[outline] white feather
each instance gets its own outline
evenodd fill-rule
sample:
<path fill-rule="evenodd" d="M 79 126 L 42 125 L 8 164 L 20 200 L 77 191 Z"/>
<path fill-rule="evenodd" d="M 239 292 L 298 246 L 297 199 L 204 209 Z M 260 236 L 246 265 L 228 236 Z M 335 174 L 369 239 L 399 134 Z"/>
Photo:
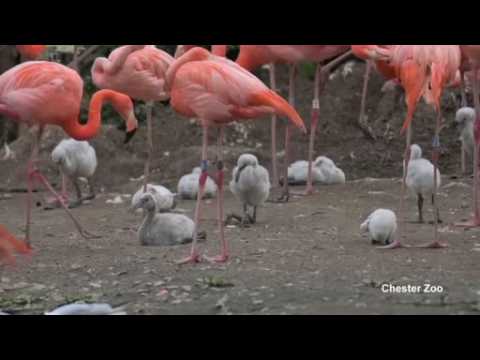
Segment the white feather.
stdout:
<path fill-rule="evenodd" d="M 264 204 L 269 195 L 271 186 L 268 171 L 262 166 L 258 164 L 258 160 L 254 155 L 248 154 L 242 154 L 238 160 L 237 165 L 233 170 L 232 179 L 230 183 L 230 189 L 236 198 L 243 204 L 256 207 Z M 237 182 L 237 173 L 242 166 L 245 166 L 241 172 Z"/>
<path fill-rule="evenodd" d="M 411 146 L 411 155 L 408 168 L 408 172 L 406 180 L 406 184 L 411 193 L 417 195 L 421 194 L 425 198 L 433 194 L 434 184 L 434 167 L 432 163 L 426 159 L 422 158 L 422 152 L 421 147 L 415 144 Z M 441 175 L 439 170 L 437 168 L 437 188 L 441 187 Z"/>
<path fill-rule="evenodd" d="M 175 194 L 174 194 L 164 186 L 148 184 L 147 187 L 147 191 L 151 191 L 153 188 L 153 195 L 157 206 L 158 212 L 165 212 L 171 210 L 175 207 Z M 144 188 L 143 186 L 132 196 L 132 206 L 139 202 L 140 198 L 144 193 Z"/>
<path fill-rule="evenodd" d="M 133 204 L 133 211 L 140 208 L 145 211 L 145 217 L 143 222 L 138 231 L 138 236 L 141 244 L 147 246 L 169 246 L 189 243 L 193 240 L 194 226 L 194 222 L 189 218 L 184 215 L 168 213 L 159 214 L 155 201 L 154 196 L 150 191 L 141 195 Z"/>
<path fill-rule="evenodd" d="M 182 199 L 196 200 L 198 195 L 199 185 L 199 181 L 201 173 L 201 168 L 197 167 L 198 168 L 193 169 L 192 173 L 186 175 L 181 178 L 178 184 L 177 188 L 177 192 Z M 204 198 L 215 198 L 217 191 L 217 186 L 215 182 L 208 176 L 205 188 Z"/>
<path fill-rule="evenodd" d="M 458 125 L 460 132 L 460 139 L 463 144 L 466 151 L 470 156 L 474 153 L 474 145 L 475 147 L 474 134 L 475 110 L 469 107 L 465 107 L 458 110 L 456 114 L 455 121 Z"/>
<path fill-rule="evenodd" d="M 115 308 L 108 304 L 70 304 L 68 305 L 62 306 L 50 312 L 45 313 L 45 315 L 69 316 L 73 316 L 75 315 L 80 316 L 84 316 L 88 315 L 92 316 L 111 315 L 127 315 L 123 307 Z"/>
<path fill-rule="evenodd" d="M 393 211 L 384 209 L 378 209 L 372 213 L 360 227 L 361 231 L 369 233 L 370 240 L 376 241 L 386 245 L 394 241 L 394 237 L 397 229 L 397 219 L 395 214 Z"/>
<path fill-rule="evenodd" d="M 328 185 L 339 184 L 344 184 L 346 180 L 344 172 L 336 166 L 332 160 L 324 156 L 319 156 L 312 165 L 312 176 L 314 184 Z M 308 172 L 308 161 L 298 161 L 289 166 L 288 172 L 288 178 L 290 183 L 295 184 L 303 184 L 307 182 Z"/>
<path fill-rule="evenodd" d="M 73 139 L 69 139 L 67 140 L 62 140 L 53 151 L 51 156 L 54 163 L 56 163 L 63 170 L 64 174 L 74 179 L 81 178 L 91 178 L 95 173 L 97 166 L 97 158 L 95 150 L 87 141 L 77 141 Z"/>

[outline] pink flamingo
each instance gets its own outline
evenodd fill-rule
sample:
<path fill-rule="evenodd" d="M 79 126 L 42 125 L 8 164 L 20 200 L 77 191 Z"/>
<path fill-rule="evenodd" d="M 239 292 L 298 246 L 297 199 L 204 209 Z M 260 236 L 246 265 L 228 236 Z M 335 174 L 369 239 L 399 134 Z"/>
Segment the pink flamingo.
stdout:
<path fill-rule="evenodd" d="M 98 88 L 105 89 L 109 89 L 123 93 L 136 100 L 146 101 L 147 107 L 148 149 L 148 157 L 145 165 L 144 186 L 146 190 L 150 175 L 150 167 L 152 159 L 153 146 L 152 131 L 152 120 L 154 103 L 158 101 L 167 101 L 170 97 L 169 93 L 165 90 L 165 76 L 168 69 L 175 59 L 167 53 L 153 46 L 137 45 L 128 45 L 119 48 L 113 51 L 108 58 L 97 58 L 92 68 L 92 78 L 94 83 Z"/>
<path fill-rule="evenodd" d="M 237 63 L 251 72 L 261 65 L 277 63 L 285 63 L 290 64 L 290 76 L 289 95 L 290 105 L 295 108 L 295 89 L 296 67 L 298 63 L 305 62 L 313 62 L 318 64 L 316 70 L 314 86 L 314 97 L 312 105 L 312 112 L 309 147 L 309 165 L 307 186 L 305 194 L 313 194 L 312 173 L 312 169 L 315 135 L 318 125 L 320 110 L 320 96 L 324 89 L 327 81 L 327 75 L 332 69 L 351 55 L 350 49 L 350 45 L 242 45 Z M 288 170 L 290 159 L 290 141 L 291 129 L 287 124 L 285 138 L 285 158 L 283 194 L 280 200 L 289 201 Z M 274 163 L 271 168 L 276 169 L 276 119 L 272 118 L 272 160 Z M 275 88 L 275 80 L 274 67 L 271 67 L 271 86 Z M 323 66 L 324 61 L 336 58 L 329 63 Z M 276 171 L 274 170 L 274 182 Z"/>
<path fill-rule="evenodd" d="M 16 45 L 16 47 L 17 51 L 21 54 L 22 60 L 23 61 L 29 61 L 38 59 L 42 54 L 46 51 L 47 47 L 46 45 Z"/>
<path fill-rule="evenodd" d="M 476 227 L 480 226 L 480 215 L 478 179 L 480 162 L 479 164 L 480 138 L 480 84 L 479 86 L 480 78 L 480 45 L 462 45 L 460 46 L 462 53 L 462 71 L 473 70 L 473 88 L 474 104 L 476 116 L 476 119 L 474 127 L 475 149 L 474 154 L 474 166 L 473 204 L 474 214 L 473 219 L 465 223 L 458 223 L 457 226 L 468 227 Z M 466 105 L 466 96 L 465 99 L 463 104 Z M 463 80 L 463 74 L 462 75 L 462 82 Z"/>
<path fill-rule="evenodd" d="M 50 125 L 60 126 L 70 137 L 80 141 L 91 139 L 97 135 L 101 127 L 101 112 L 103 104 L 107 102 L 112 104 L 127 123 L 127 141 L 131 138 L 137 128 L 137 124 L 131 99 L 127 96 L 110 90 L 103 90 L 94 94 L 91 100 L 88 122 L 83 125 L 78 121 L 80 113 L 83 90 L 83 81 L 77 72 L 60 64 L 51 62 L 26 62 L 11 69 L 0 76 L 0 113 L 9 117 L 30 127 L 38 125 L 38 132 L 33 144 L 31 157 L 28 163 L 28 173 L 27 180 L 28 190 L 26 224 L 26 243 L 30 246 L 30 227 L 33 179 L 38 179 L 57 199 L 75 224 L 78 230 L 85 238 L 92 237 L 92 235 L 84 231 L 68 209 L 63 200 L 54 190 L 45 177 L 41 174 L 36 165 L 39 149 L 39 145 L 45 126 Z"/>
<path fill-rule="evenodd" d="M 395 70 L 395 78 L 399 80 L 406 93 L 407 115 L 402 130 L 402 135 L 406 130 L 410 130 L 410 125 L 418 102 L 423 97 L 425 101 L 433 106 L 437 114 L 436 127 L 433 144 L 434 190 L 433 196 L 435 223 L 435 235 L 433 243 L 421 247 L 436 248 L 443 248 L 448 245 L 439 241 L 438 230 L 438 216 L 439 210 L 436 198 L 437 173 L 440 147 L 440 135 L 442 119 L 441 108 L 441 96 L 444 88 L 457 82 L 461 59 L 460 49 L 458 45 L 397 45 L 387 48 L 374 45 L 364 45 L 371 60 L 388 61 Z M 405 189 L 405 183 L 410 155 L 411 131 L 408 131 L 405 155 L 405 168 L 402 186 L 402 192 L 400 210 L 405 223 L 403 208 Z M 395 242 L 385 248 L 391 249 L 403 247 L 399 236 Z"/>
<path fill-rule="evenodd" d="M 31 253 L 30 247 L 24 242 L 15 238 L 12 234 L 10 234 L 6 228 L 2 225 L 0 225 L 0 260 L 4 260 L 9 264 L 13 265 L 15 263 L 15 259 L 13 255 L 14 251 L 24 255 L 27 255 Z"/>
<path fill-rule="evenodd" d="M 173 63 L 167 73 L 167 86 L 170 90 L 172 107 L 180 114 L 186 117 L 198 119 L 203 128 L 203 140 L 200 185 L 194 219 L 195 223 L 194 239 L 190 256 L 179 263 L 200 262 L 200 256 L 196 248 L 201 205 L 207 176 L 208 161 L 207 154 L 209 127 L 219 127 L 218 148 L 218 173 L 217 177 L 218 189 L 217 205 L 219 230 L 222 252 L 220 256 L 208 260 L 216 262 L 226 262 L 230 256 L 224 234 L 223 207 L 223 186 L 224 180 L 223 157 L 223 150 L 224 126 L 238 119 L 253 119 L 274 113 L 288 117 L 296 126 L 305 131 L 304 123 L 295 110 L 282 98 L 274 92 L 268 89 L 260 80 L 244 69 L 228 59 L 214 55 L 202 48 L 193 48 L 178 59 Z"/>

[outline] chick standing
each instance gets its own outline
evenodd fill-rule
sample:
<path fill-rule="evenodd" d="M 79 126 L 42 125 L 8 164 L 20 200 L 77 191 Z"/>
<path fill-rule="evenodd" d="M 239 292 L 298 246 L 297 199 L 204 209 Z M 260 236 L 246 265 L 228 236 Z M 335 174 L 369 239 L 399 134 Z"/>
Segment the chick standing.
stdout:
<path fill-rule="evenodd" d="M 475 144 L 474 135 L 475 109 L 468 107 L 463 107 L 457 111 L 455 121 L 460 133 L 460 140 L 462 144 L 462 156 L 461 160 L 462 168 L 462 172 L 465 173 L 466 171 L 466 162 L 465 155 L 467 154 L 471 157 L 473 156 Z"/>
<path fill-rule="evenodd" d="M 424 223 L 423 214 L 423 204 L 426 197 L 432 197 L 432 205 L 434 205 L 434 199 L 433 195 L 434 187 L 434 167 L 432 163 L 426 159 L 422 158 L 422 152 L 421 147 L 415 144 L 411 146 L 411 153 L 406 180 L 406 184 L 411 193 L 417 196 L 418 208 L 418 219 L 419 223 Z M 439 170 L 437 168 L 437 182 L 436 186 L 438 189 L 441 185 L 441 175 Z M 441 223 L 439 212 L 438 213 L 438 222 Z"/>
<path fill-rule="evenodd" d="M 72 139 L 68 139 L 60 142 L 53 151 L 51 156 L 52 160 L 59 168 L 62 175 L 62 196 L 67 199 L 65 177 L 68 177 L 74 186 L 76 191 L 77 199 L 75 202 L 70 202 L 70 208 L 77 207 L 82 204 L 84 200 L 91 200 L 95 198 L 95 193 L 92 178 L 97 168 L 98 163 L 95 149 L 86 141 L 79 141 Z M 87 197 L 82 197 L 82 192 L 78 180 L 83 177 L 88 181 L 90 193 Z"/>
<path fill-rule="evenodd" d="M 243 204 L 244 210 L 244 216 L 243 221 L 245 224 L 248 220 L 252 224 L 256 223 L 257 208 L 265 203 L 270 193 L 271 185 L 268 171 L 263 166 L 259 165 L 258 160 L 254 155 L 248 154 L 242 154 L 238 160 L 237 165 L 233 170 L 232 179 L 230 183 L 230 189 L 236 198 Z M 252 216 L 248 214 L 248 206 L 253 207 L 253 212 Z"/>

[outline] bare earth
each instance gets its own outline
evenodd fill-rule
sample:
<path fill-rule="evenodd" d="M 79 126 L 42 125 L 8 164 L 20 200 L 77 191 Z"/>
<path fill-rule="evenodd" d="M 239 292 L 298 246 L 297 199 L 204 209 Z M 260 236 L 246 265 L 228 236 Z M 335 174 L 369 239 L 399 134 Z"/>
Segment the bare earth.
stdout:
<path fill-rule="evenodd" d="M 471 207 L 471 178 L 450 179 L 459 169 L 459 147 L 455 130 L 449 126 L 443 132 L 441 168 L 444 175 L 440 198 L 444 224 L 440 227 L 442 239 L 449 242 L 450 248 L 443 250 L 404 249 L 395 251 L 377 250 L 359 231 L 360 224 L 370 212 L 380 207 L 398 210 L 400 190 L 401 159 L 404 141 L 397 133 L 406 111 L 401 95 L 379 93 L 383 80 L 374 76 L 367 109 L 370 124 L 375 125 L 378 142 L 369 142 L 355 125 L 358 114 L 363 65 L 357 64 L 352 74 L 343 79 L 341 74 L 331 81 L 322 100 L 322 125 L 317 136 L 316 155 L 328 155 L 346 172 L 348 181 L 346 185 L 319 188 L 319 193 L 307 198 L 295 198 L 287 205 L 269 203 L 259 212 L 259 223 L 251 228 L 228 227 L 225 232 L 231 248 L 232 260 L 226 265 L 177 266 L 174 262 L 189 253 L 189 246 L 173 248 L 143 248 L 136 239 L 136 230 L 141 221 L 141 215 L 128 213 L 129 197 L 120 205 L 106 204 L 118 195 L 130 194 L 141 185 L 131 179 L 141 176 L 145 154 L 144 126 L 130 145 L 122 145 L 122 131 L 107 127 L 93 142 L 99 156 L 99 169 L 96 178 L 100 194 L 97 199 L 74 212 L 89 231 L 101 235 L 100 239 L 84 240 L 74 230 L 72 223 L 61 210 L 45 211 L 40 207 L 34 209 L 32 234 L 35 253 L 31 259 L 19 259 L 16 268 L 0 267 L 0 310 L 27 314 L 40 314 L 59 305 L 79 300 L 126 304 L 129 314 L 472 314 L 480 312 L 480 243 L 477 230 L 464 231 L 448 225 L 467 218 Z M 198 126 L 175 116 L 170 108 L 159 106 L 156 111 L 154 181 L 168 186 L 174 191 L 178 178 L 199 164 L 201 134 Z M 26 133 L 11 147 L 17 154 L 17 161 L 2 162 L 0 170 L 0 222 L 21 238 L 24 228 L 24 194 L 11 192 L 25 187 L 23 174 L 31 137 Z M 269 121 L 260 121 L 229 128 L 225 153 L 229 174 L 239 154 L 246 151 L 256 153 L 264 165 L 269 165 Z M 429 158 L 434 115 L 428 107 L 421 105 L 414 122 L 414 140 L 420 144 Z M 219 251 L 214 201 L 204 209 L 206 221 L 201 225 L 208 235 L 207 243 L 200 245 L 211 256 Z M 53 182 L 59 180 L 47 156 L 62 137 L 61 131 L 48 131 L 42 147 L 40 167 Z M 387 294 L 382 292 L 382 284 L 422 286 L 426 283 L 444 288 L 440 294 Z M 432 240 L 433 226 L 408 223 L 405 239 L 408 244 L 419 245 Z M 313 82 L 299 81 L 298 106 L 307 123 Z M 305 159 L 307 139 L 296 133 L 293 160 Z M 445 118 L 450 126 L 455 109 L 451 94 L 447 93 L 444 100 Z M 227 190 L 225 204 L 227 213 L 240 210 L 240 206 Z M 408 202 L 408 220 L 416 221 L 416 202 L 412 197 Z M 193 216 L 194 202 L 180 202 L 178 208 Z M 279 83 L 286 84 L 286 71 L 282 71 Z M 432 220 L 432 213 L 429 207 L 425 219 Z M 40 203 L 46 193 L 35 195 Z M 281 90 L 285 96 L 286 86 L 282 85 Z"/>
<path fill-rule="evenodd" d="M 346 185 L 321 188 L 321 192 L 309 198 L 296 198 L 288 205 L 268 203 L 260 215 L 260 223 L 250 228 L 229 227 L 226 231 L 233 257 L 226 266 L 205 264 L 179 267 L 174 262 L 189 252 L 189 246 L 165 249 L 139 247 L 134 230 L 140 220 L 139 216 L 127 213 L 127 205 L 107 205 L 106 200 L 114 197 L 103 195 L 92 203 L 74 212 L 86 227 L 103 238 L 86 241 L 73 232 L 70 220 L 60 211 L 46 212 L 38 208 L 34 214 L 34 243 L 37 250 L 32 260 L 21 259 L 15 271 L 2 270 L 0 287 L 2 308 L 35 314 L 67 302 L 77 300 L 98 301 L 116 304 L 127 303 L 130 314 L 470 314 L 479 310 L 480 286 L 478 282 L 480 249 L 477 231 L 463 231 L 443 224 L 440 235 L 451 244 L 447 250 L 408 249 L 395 251 L 382 251 L 371 246 L 365 236 L 359 235 L 359 224 L 370 211 L 378 207 L 398 208 L 399 181 L 387 180 L 350 182 Z M 448 224 L 468 216 L 468 210 L 459 208 L 458 203 L 470 193 L 465 181 L 448 182 L 441 194 L 444 221 Z M 392 295 L 381 293 L 382 283 L 398 285 L 438 285 L 444 288 L 441 294 Z M 217 254 L 218 245 L 216 237 L 215 202 L 206 208 L 204 227 L 209 237 L 204 247 L 209 255 Z M 8 228 L 15 230 L 22 228 L 22 196 L 0 202 L 0 210 L 9 212 Z M 432 239 L 432 225 L 407 224 L 407 243 L 418 245 Z M 229 193 L 226 200 L 226 212 L 238 211 L 238 205 Z M 194 202 L 180 202 L 179 207 L 192 216 Z M 409 199 L 409 220 L 416 220 L 415 201 Z"/>

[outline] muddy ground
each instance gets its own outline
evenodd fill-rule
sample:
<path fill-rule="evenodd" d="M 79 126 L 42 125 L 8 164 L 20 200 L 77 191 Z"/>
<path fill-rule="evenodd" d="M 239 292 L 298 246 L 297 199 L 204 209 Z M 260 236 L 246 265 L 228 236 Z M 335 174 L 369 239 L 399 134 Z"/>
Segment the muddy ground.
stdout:
<path fill-rule="evenodd" d="M 382 79 L 376 75 L 372 81 L 367 113 L 378 137 L 376 142 L 367 139 L 356 125 L 364 66 L 357 62 L 351 74 L 344 75 L 341 68 L 328 85 L 322 103 L 322 124 L 317 137 L 316 154 L 329 156 L 347 173 L 347 185 L 318 188 L 320 193 L 308 198 L 295 198 L 287 205 L 267 203 L 259 214 L 259 224 L 250 228 L 229 227 L 226 232 L 233 258 L 227 265 L 176 266 L 175 261 L 189 252 L 189 246 L 165 249 L 139 247 L 135 232 L 142 218 L 127 212 L 128 197 L 119 206 L 106 203 L 118 195 L 131 193 L 139 187 L 137 179 L 143 171 L 145 133 L 143 128 L 129 145 L 122 145 L 123 133 L 113 127 L 106 127 L 101 135 L 92 142 L 99 156 L 99 169 L 95 180 L 101 193 L 97 199 L 74 212 L 87 229 L 103 237 L 87 241 L 78 236 L 62 210 L 45 211 L 40 207 L 34 210 L 33 235 L 35 254 L 31 259 L 19 259 L 16 269 L 3 267 L 0 271 L 0 309 L 29 314 L 39 314 L 58 305 L 77 300 L 109 302 L 116 305 L 126 303 L 129 314 L 471 314 L 480 311 L 479 256 L 480 244 L 477 230 L 463 231 L 448 225 L 467 216 L 470 210 L 470 178 L 451 179 L 459 172 L 459 146 L 455 130 L 450 126 L 456 106 L 454 92 L 444 95 L 444 114 L 448 125 L 443 131 L 441 167 L 445 182 L 440 197 L 445 224 L 441 226 L 441 235 L 451 246 L 441 251 L 410 249 L 388 252 L 376 250 L 359 231 L 359 225 L 372 210 L 379 207 L 398 209 L 400 189 L 401 158 L 404 140 L 397 134 L 406 111 L 401 92 L 381 93 Z M 177 179 L 199 163 L 201 132 L 197 125 L 174 115 L 170 108 L 159 106 L 156 111 L 154 181 L 175 189 Z M 28 155 L 31 136 L 27 131 L 12 147 L 18 159 L 0 163 L 0 222 L 17 235 L 22 237 L 25 195 L 14 191 L 24 189 L 24 161 Z M 254 152 L 267 167 L 269 163 L 269 123 L 266 119 L 229 128 L 225 152 L 228 172 L 241 152 Z M 429 107 L 421 105 L 414 122 L 414 140 L 423 146 L 429 157 L 434 115 Z M 422 286 L 426 283 L 443 287 L 442 294 L 391 295 L 382 293 L 381 285 L 385 283 Z M 47 134 L 42 146 L 40 166 L 54 183 L 58 182 L 57 172 L 48 160 L 48 154 L 63 135 L 52 129 Z M 215 202 L 206 207 L 204 228 L 209 240 L 202 246 L 211 256 L 218 251 L 215 217 Z M 432 240 L 432 225 L 408 224 L 405 240 L 413 245 Z M 312 83 L 309 78 L 298 81 L 298 108 L 308 123 Z M 307 139 L 296 133 L 293 160 L 305 158 Z M 227 190 L 225 206 L 227 213 L 239 210 L 239 205 Z M 178 207 L 193 216 L 194 202 L 180 202 Z M 409 220 L 416 220 L 415 200 L 409 199 Z M 281 68 L 279 83 L 286 84 L 286 69 Z M 44 192 L 39 192 L 36 198 L 42 203 Z M 287 88 L 284 84 L 280 90 L 286 96 Z M 216 157 L 212 146 L 211 159 Z"/>

